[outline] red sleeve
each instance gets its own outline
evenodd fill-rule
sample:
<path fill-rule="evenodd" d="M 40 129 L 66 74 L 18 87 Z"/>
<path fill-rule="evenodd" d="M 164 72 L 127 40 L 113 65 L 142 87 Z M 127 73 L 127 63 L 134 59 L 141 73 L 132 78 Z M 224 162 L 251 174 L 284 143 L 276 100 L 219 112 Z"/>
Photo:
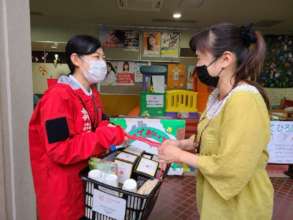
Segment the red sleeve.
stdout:
<path fill-rule="evenodd" d="M 123 130 L 120 126 L 115 126 L 111 127 L 107 126 L 99 126 L 96 130 L 96 132 L 95 132 L 98 138 L 100 145 L 101 145 L 108 148 L 111 145 L 120 145 L 123 143 L 125 136 L 125 134 Z"/>
<path fill-rule="evenodd" d="M 119 128 L 116 129 L 104 126 L 97 128 L 96 132 L 86 132 L 77 134 L 75 130 L 75 121 L 73 115 L 73 102 L 72 97 L 70 97 L 63 91 L 58 90 L 56 91 L 52 91 L 46 98 L 41 109 L 41 121 L 45 136 L 46 141 L 46 150 L 49 157 L 54 162 L 62 164 L 71 164 L 86 160 L 91 156 L 98 155 L 105 151 L 112 144 L 116 141 L 117 142 L 116 134 L 120 134 Z M 60 119 L 65 119 L 63 124 L 60 126 L 49 126 L 51 131 L 48 131 L 48 122 L 59 120 Z M 66 125 L 63 130 L 64 124 Z M 66 132 L 66 126 L 68 131 Z M 65 135 L 68 133 L 68 136 Z"/>

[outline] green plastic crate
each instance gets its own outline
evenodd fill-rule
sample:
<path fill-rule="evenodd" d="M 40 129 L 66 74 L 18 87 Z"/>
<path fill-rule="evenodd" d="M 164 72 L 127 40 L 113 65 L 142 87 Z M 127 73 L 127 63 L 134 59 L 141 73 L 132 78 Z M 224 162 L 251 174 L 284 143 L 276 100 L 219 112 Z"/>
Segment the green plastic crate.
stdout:
<path fill-rule="evenodd" d="M 165 93 L 156 93 L 146 92 L 142 92 L 140 95 L 140 115 L 143 116 L 164 116 L 165 114 L 166 106 L 166 102 Z"/>

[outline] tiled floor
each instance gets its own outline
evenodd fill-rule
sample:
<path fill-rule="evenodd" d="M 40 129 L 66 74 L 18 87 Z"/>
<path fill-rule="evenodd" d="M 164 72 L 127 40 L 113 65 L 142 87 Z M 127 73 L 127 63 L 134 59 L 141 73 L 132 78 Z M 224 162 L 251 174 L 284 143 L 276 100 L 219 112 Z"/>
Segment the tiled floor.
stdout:
<path fill-rule="evenodd" d="M 157 201 L 155 206 L 148 220 L 179 220 L 196 219 L 200 219 L 196 210 L 195 191 L 195 176 L 189 176 L 187 177 L 167 177 L 164 181 L 163 185 L 161 187 L 160 194 Z"/>
<path fill-rule="evenodd" d="M 159 197 L 153 210 L 148 220 L 198 220 L 199 216 L 196 209 L 195 192 L 195 183 L 196 185 L 195 177 L 191 176 L 184 177 L 167 177 L 164 182 L 161 189 Z M 293 220 L 293 179 L 288 178 L 284 177 L 273 177 L 271 178 L 275 191 L 275 200 L 274 209 L 273 220 Z"/>

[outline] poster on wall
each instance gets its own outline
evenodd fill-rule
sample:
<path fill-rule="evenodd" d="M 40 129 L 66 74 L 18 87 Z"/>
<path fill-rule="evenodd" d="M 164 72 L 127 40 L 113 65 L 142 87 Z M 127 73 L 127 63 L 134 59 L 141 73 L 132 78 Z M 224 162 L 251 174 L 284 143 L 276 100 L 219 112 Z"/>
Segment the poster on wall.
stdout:
<path fill-rule="evenodd" d="M 117 77 L 116 84 L 119 85 L 134 85 L 134 77 L 136 69 L 136 64 L 133 62 L 123 61 L 125 62 L 118 62 L 117 71 Z"/>
<path fill-rule="evenodd" d="M 143 35 L 143 56 L 154 57 L 159 57 L 160 55 L 161 34 L 160 32 L 144 32 Z"/>
<path fill-rule="evenodd" d="M 193 76 L 195 65 L 187 65 L 187 83 L 186 88 L 190 90 L 193 90 L 194 89 L 193 86 L 194 88 L 193 83 Z"/>
<path fill-rule="evenodd" d="M 293 164 L 293 121 L 272 121 L 271 124 L 271 138 L 270 142 L 268 146 L 270 158 L 269 156 L 269 163 L 286 164 Z"/>
<path fill-rule="evenodd" d="M 138 83 L 142 83 L 143 81 L 143 75 L 140 70 L 141 66 L 144 66 L 148 64 L 146 63 L 136 63 L 135 79 L 135 82 Z"/>
<path fill-rule="evenodd" d="M 168 72 L 167 85 L 168 89 L 182 89 L 186 88 L 186 69 L 184 64 L 168 64 Z"/>
<path fill-rule="evenodd" d="M 138 31 L 126 30 L 108 30 L 102 29 L 100 32 L 99 36 L 101 41 L 104 48 L 123 48 L 133 50 L 138 50 L 139 46 L 139 33 Z"/>
<path fill-rule="evenodd" d="M 161 57 L 178 57 L 179 51 L 179 47 L 180 33 L 178 32 L 165 32 L 161 33 Z"/>
<path fill-rule="evenodd" d="M 117 77 L 118 63 L 120 62 L 111 61 L 107 61 L 107 73 L 104 80 L 100 83 L 103 85 L 116 85 Z"/>
<path fill-rule="evenodd" d="M 130 62 L 126 61 L 107 61 L 107 74 L 104 80 L 101 84 L 105 86 L 118 85 L 132 85 L 135 83 L 142 83 L 143 81 L 143 75 L 140 71 L 140 67 L 144 65 L 147 65 L 147 63 Z"/>

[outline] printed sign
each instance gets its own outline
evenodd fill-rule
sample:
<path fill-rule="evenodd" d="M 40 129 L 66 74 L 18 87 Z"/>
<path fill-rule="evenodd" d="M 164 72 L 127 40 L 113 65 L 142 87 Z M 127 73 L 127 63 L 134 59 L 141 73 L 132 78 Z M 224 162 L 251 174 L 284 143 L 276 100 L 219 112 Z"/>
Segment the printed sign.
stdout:
<path fill-rule="evenodd" d="M 270 156 L 269 162 L 272 163 L 289 164 L 293 164 L 293 121 L 272 121 L 271 124 L 271 139 L 269 145 L 268 145 Z"/>
<path fill-rule="evenodd" d="M 94 188 L 93 195 L 93 209 L 94 211 L 102 214 L 111 218 L 119 220 L 124 220 L 126 207 L 126 200 L 100 191 L 95 189 Z"/>
<path fill-rule="evenodd" d="M 164 96 L 162 95 L 147 95 L 146 98 L 146 106 L 149 108 L 160 108 L 164 106 Z"/>

